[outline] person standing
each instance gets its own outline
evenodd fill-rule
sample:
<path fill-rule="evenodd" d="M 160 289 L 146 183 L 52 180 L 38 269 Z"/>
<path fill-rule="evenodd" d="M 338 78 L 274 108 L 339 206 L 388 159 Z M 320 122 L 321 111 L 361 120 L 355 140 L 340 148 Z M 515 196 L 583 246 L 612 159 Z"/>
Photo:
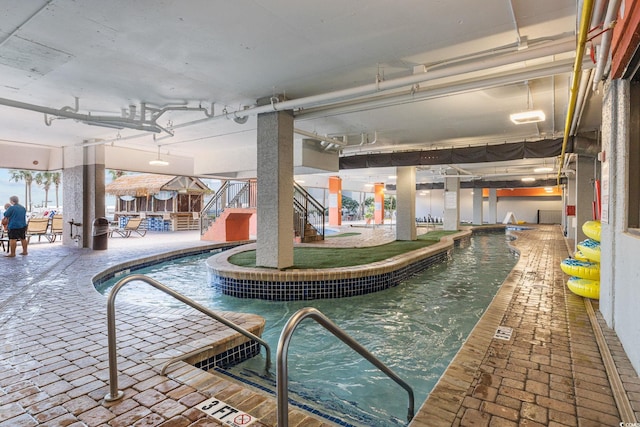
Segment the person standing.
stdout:
<path fill-rule="evenodd" d="M 8 218 L 8 222 L 9 254 L 5 255 L 7 257 L 16 257 L 16 252 L 17 240 L 21 240 L 22 250 L 21 255 L 28 255 L 27 249 L 28 241 L 26 238 L 27 223 L 26 218 L 26 210 L 23 206 L 19 204 L 19 198 L 16 196 L 11 196 L 9 199 L 11 206 L 5 210 L 4 217 Z"/>

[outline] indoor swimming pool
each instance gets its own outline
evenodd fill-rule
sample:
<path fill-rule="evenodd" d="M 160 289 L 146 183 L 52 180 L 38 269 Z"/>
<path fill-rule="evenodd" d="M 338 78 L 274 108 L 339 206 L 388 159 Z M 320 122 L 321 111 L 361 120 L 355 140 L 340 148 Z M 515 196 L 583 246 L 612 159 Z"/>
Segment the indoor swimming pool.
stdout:
<path fill-rule="evenodd" d="M 503 232 L 477 234 L 461 247 L 454 248 L 450 261 L 432 267 L 392 288 L 372 294 L 339 299 L 282 302 L 237 298 L 223 295 L 211 286 L 205 263 L 210 254 L 188 257 L 134 271 L 149 276 L 213 310 L 255 313 L 266 318 L 266 327 L 262 338 L 268 342 L 274 354 L 281 331 L 290 316 L 302 307 L 315 307 L 359 342 L 409 384 L 414 390 L 417 411 L 495 295 L 499 287 L 517 261 L 517 255 L 508 246 L 509 235 Z M 302 402 L 353 425 L 364 426 L 406 425 L 408 393 L 335 337 L 311 320 L 305 320 L 296 330 L 289 347 L 289 397 Z M 181 303 L 141 282 L 121 289 L 118 300 L 144 305 L 182 307 Z M 275 363 L 269 378 L 263 378 L 264 350 L 261 355 L 229 370 L 232 375 L 275 389 Z M 118 279 L 113 279 L 97 287 L 105 295 Z"/>

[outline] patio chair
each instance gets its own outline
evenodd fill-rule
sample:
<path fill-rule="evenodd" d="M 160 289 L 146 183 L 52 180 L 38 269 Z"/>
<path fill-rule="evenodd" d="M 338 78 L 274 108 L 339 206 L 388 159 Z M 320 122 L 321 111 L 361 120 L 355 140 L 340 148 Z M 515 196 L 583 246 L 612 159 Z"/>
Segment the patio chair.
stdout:
<path fill-rule="evenodd" d="M 135 218 L 133 217 L 128 219 L 128 220 L 124 227 L 116 228 L 112 228 L 110 231 L 110 237 L 113 237 L 113 234 L 116 233 L 122 237 L 126 238 L 130 237 L 132 233 L 136 233 L 142 237 L 144 237 L 147 231 L 147 230 L 142 227 L 143 218 Z"/>
<path fill-rule="evenodd" d="M 4 227 L 0 227 L 0 247 L 1 245 L 3 251 L 8 252 L 9 252 L 9 241 L 7 232 L 5 232 Z"/>
<path fill-rule="evenodd" d="M 63 229 L 63 218 L 62 214 L 57 214 L 52 217 L 51 222 L 51 228 L 50 233 L 46 236 L 50 243 L 53 243 L 56 239 L 59 235 L 62 239 Z"/>
<path fill-rule="evenodd" d="M 29 243 L 32 236 L 38 236 L 38 241 L 40 241 L 41 237 L 44 236 L 48 238 L 49 218 L 30 218 L 27 225 L 27 229 L 26 234 L 27 240 Z"/>

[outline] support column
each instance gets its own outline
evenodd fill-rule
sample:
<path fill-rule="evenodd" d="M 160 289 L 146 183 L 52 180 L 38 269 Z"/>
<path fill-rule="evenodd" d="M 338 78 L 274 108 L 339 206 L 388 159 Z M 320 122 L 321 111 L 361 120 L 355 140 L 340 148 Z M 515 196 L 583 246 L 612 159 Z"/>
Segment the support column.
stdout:
<path fill-rule="evenodd" d="M 407 167 L 398 167 L 396 171 L 397 178 L 396 187 L 397 204 L 396 207 L 396 240 L 417 240 L 416 219 L 416 168 L 412 166 Z"/>
<path fill-rule="evenodd" d="M 444 190 L 444 210 L 443 229 L 451 231 L 459 229 L 459 222 L 460 214 L 459 210 L 460 202 L 460 179 L 456 177 L 445 177 Z"/>
<path fill-rule="evenodd" d="M 564 214 L 566 215 L 567 221 L 567 236 L 568 244 L 575 252 L 578 241 L 576 241 L 577 233 L 577 219 L 575 213 L 576 208 L 577 182 L 577 177 L 570 175 L 567 178 L 566 205 Z"/>
<path fill-rule="evenodd" d="M 79 147 L 73 146 L 64 148 L 63 181 L 63 205 L 64 231 L 62 237 L 63 244 L 86 248 L 91 246 L 92 226 L 94 219 L 105 216 L 105 186 L 104 145 L 86 147 Z M 76 224 L 81 222 L 82 226 L 73 227 L 68 223 L 73 220 Z M 72 233 L 80 236 L 75 240 L 70 237 Z"/>
<path fill-rule="evenodd" d="M 258 266 L 282 269 L 293 266 L 293 115 L 288 111 L 259 114 L 257 125 L 257 176 L 259 184 L 257 190 L 257 239 L 256 262 Z"/>
<path fill-rule="evenodd" d="M 374 224 L 384 224 L 384 183 L 376 183 L 374 186 Z"/>
<path fill-rule="evenodd" d="M 474 188 L 473 193 L 473 224 L 479 225 L 483 225 L 483 193 L 484 189 L 478 188 Z"/>
<path fill-rule="evenodd" d="M 340 177 L 329 177 L 329 225 L 336 226 L 341 226 L 342 210 L 342 191 L 341 187 L 342 181 Z"/>
<path fill-rule="evenodd" d="M 576 220 L 577 224 L 575 240 L 577 244 L 587 238 L 582 229 L 582 223 L 593 219 L 594 183 L 596 174 L 595 171 L 594 158 L 583 155 L 578 155 L 576 170 Z"/>
<path fill-rule="evenodd" d="M 489 196 L 488 200 L 489 204 L 488 221 L 489 224 L 497 224 L 497 188 L 489 188 Z"/>

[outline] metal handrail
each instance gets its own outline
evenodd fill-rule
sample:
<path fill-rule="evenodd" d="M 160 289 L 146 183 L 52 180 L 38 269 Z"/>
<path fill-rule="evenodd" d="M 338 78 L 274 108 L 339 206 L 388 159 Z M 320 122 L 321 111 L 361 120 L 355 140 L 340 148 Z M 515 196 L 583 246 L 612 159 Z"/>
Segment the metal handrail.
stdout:
<path fill-rule="evenodd" d="M 411 386 L 402 379 L 383 363 L 374 356 L 365 348 L 318 310 L 312 307 L 307 307 L 299 310 L 293 314 L 283 329 L 278 342 L 276 368 L 277 406 L 277 425 L 280 427 L 288 427 L 288 371 L 287 360 L 289 343 L 296 328 L 301 321 L 308 317 L 313 319 L 334 335 L 353 349 L 408 392 L 409 396 L 408 421 L 411 421 L 414 415 L 414 394 Z"/>
<path fill-rule="evenodd" d="M 124 285 L 135 280 L 140 280 L 169 295 L 238 332 L 252 340 L 256 341 L 266 349 L 266 365 L 265 370 L 268 371 L 271 364 L 271 351 L 269 345 L 263 340 L 255 335 L 232 322 L 223 318 L 207 308 L 190 299 L 178 293 L 166 286 L 146 276 L 139 274 L 134 274 L 119 280 L 110 292 L 107 303 L 108 354 L 109 362 L 109 382 L 110 387 L 109 392 L 104 398 L 107 402 L 118 400 L 123 396 L 124 392 L 118 389 L 118 382 L 115 313 L 115 298 Z"/>

